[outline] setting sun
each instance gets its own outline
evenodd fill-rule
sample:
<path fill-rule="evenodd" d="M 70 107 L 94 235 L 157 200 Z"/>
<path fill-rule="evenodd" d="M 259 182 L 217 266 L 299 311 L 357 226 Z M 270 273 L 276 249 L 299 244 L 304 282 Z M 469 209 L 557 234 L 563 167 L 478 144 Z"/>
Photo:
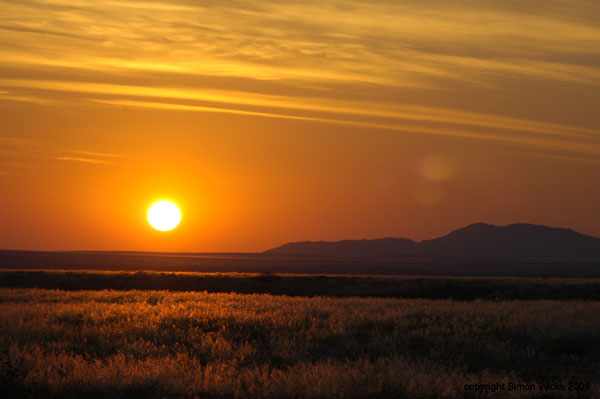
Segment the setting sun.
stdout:
<path fill-rule="evenodd" d="M 179 223 L 181 219 L 181 213 L 178 207 L 173 203 L 169 201 L 160 201 L 153 204 L 150 208 L 147 215 L 150 225 L 156 229 L 162 231 L 169 231 L 175 228 Z"/>

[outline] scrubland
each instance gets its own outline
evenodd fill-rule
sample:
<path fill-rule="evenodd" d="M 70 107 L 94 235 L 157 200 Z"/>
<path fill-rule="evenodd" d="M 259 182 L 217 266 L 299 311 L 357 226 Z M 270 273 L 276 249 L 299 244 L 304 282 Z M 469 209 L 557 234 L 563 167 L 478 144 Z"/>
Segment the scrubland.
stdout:
<path fill-rule="evenodd" d="M 68 291 L 27 288 L 1 288 L 0 293 L 0 395 L 12 398 L 347 398 L 600 397 L 600 302 L 543 300 L 471 301 L 387 298 L 294 297 L 253 294 L 157 291 L 112 291 L 104 290 Z M 467 384 L 551 383 L 565 385 L 565 391 L 505 391 L 485 394 L 463 389 Z M 589 389 L 568 390 L 569 382 L 589 384 Z"/>

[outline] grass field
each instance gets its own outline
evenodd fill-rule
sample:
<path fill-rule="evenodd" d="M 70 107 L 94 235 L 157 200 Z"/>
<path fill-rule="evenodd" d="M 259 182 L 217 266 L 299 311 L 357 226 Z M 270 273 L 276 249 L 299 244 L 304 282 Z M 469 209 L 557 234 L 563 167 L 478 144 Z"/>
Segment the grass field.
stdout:
<path fill-rule="evenodd" d="M 127 398 L 355 398 L 600 397 L 600 302 L 557 300 L 474 300 L 470 301 L 386 298 L 291 297 L 256 294 L 123 290 L 62 291 L 31 288 L 1 288 L 0 293 L 0 385 L 4 396 L 14 398 Z M 475 391 L 475 384 L 503 384 L 505 389 L 494 393 Z M 564 384 L 565 390 L 544 391 L 538 383 Z"/>

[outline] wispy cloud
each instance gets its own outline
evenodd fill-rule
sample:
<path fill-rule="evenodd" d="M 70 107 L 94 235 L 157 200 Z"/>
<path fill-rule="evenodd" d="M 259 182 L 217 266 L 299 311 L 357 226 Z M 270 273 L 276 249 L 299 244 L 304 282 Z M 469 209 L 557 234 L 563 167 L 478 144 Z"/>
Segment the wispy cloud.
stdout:
<path fill-rule="evenodd" d="M 3 60 L 0 99 L 48 104 L 64 101 L 133 106 L 167 110 L 226 113 L 306 120 L 506 142 L 539 149 L 561 147 L 584 154 L 597 152 L 600 123 L 594 110 L 598 98 L 588 93 L 600 90 L 600 3 L 586 0 L 564 1 L 499 2 L 490 0 L 395 2 L 380 0 L 369 2 L 338 0 L 291 2 L 249 0 L 223 3 L 208 1 L 119 1 L 65 0 L 46 2 L 29 0 L 17 2 L 0 0 L 4 12 L 0 19 L 0 56 Z M 78 154 L 100 159 L 111 155 L 83 151 Z"/>
<path fill-rule="evenodd" d="M 113 98 L 95 98 L 93 102 L 113 105 L 172 110 L 213 112 L 315 121 L 379 128 L 391 130 L 498 141 L 503 141 L 540 148 L 551 147 L 559 142 L 572 150 L 580 149 L 585 153 L 596 153 L 600 140 L 600 130 L 581 127 L 480 113 L 448 108 L 398 104 L 383 104 L 375 102 L 272 95 L 235 91 L 187 89 L 188 88 L 138 86 L 66 81 L 10 80 L 4 79 L 0 84 L 28 87 L 38 87 L 50 90 L 65 91 L 84 94 L 102 94 Z M 153 101 L 146 98 L 159 99 L 163 101 Z"/>
<path fill-rule="evenodd" d="M 30 141 L 26 139 L 11 137 L 0 137 L 0 144 L 4 144 L 21 145 L 28 144 Z"/>
<path fill-rule="evenodd" d="M 96 152 L 80 150 L 71 150 L 70 152 L 72 153 L 85 155 L 97 157 L 118 158 L 130 158 L 127 156 L 119 154 L 107 153 Z"/>
<path fill-rule="evenodd" d="M 117 165 L 118 160 L 131 158 L 126 155 L 109 152 L 92 151 L 80 149 L 73 149 L 62 145 L 58 145 L 42 139 L 33 139 L 13 137 L 0 137 L 0 157 L 2 170 L 0 174 L 11 174 L 16 171 L 20 173 L 25 170 L 36 171 L 42 169 L 48 169 L 48 162 L 52 160 L 59 161 L 70 161 L 90 164 L 107 165 Z M 75 155 L 61 155 L 65 153 L 73 154 Z"/>
<path fill-rule="evenodd" d="M 504 128 L 500 130 L 502 120 L 496 121 L 496 125 L 489 121 L 487 126 L 493 129 L 482 129 L 468 124 L 468 119 L 463 126 L 428 126 L 415 123 L 409 123 L 405 120 L 392 120 L 373 122 L 332 117 L 311 117 L 279 113 L 256 112 L 213 107 L 198 106 L 174 103 L 162 103 L 147 101 L 115 100 L 93 100 L 100 103 L 122 106 L 178 111 L 211 112 L 274 118 L 281 118 L 356 126 L 400 132 L 407 134 L 418 134 L 465 138 L 507 144 L 543 151 L 551 151 L 555 157 L 557 152 L 570 154 L 569 159 L 577 159 L 578 154 L 585 160 L 600 160 L 600 137 L 593 136 L 594 131 L 587 132 L 590 136 L 577 137 L 577 130 L 571 131 L 565 126 L 556 126 L 548 125 L 545 130 L 534 125 L 529 129 L 527 121 L 521 126 L 518 125 L 518 120 L 505 120 Z M 545 131 L 552 132 L 552 128 L 561 129 L 555 136 L 544 134 Z M 543 134 L 524 134 L 537 131 Z M 484 122 L 478 126 L 486 126 Z"/>
<path fill-rule="evenodd" d="M 67 161 L 73 161 L 87 163 L 95 164 L 110 165 L 115 165 L 115 163 L 109 161 L 98 159 L 87 158 L 75 157 L 60 156 L 55 158 L 56 160 Z"/>

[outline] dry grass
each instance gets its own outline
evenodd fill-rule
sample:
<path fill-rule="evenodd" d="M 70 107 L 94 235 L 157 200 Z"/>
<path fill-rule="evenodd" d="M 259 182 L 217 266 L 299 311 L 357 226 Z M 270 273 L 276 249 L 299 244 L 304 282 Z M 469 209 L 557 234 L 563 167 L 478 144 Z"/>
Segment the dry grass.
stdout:
<path fill-rule="evenodd" d="M 553 396 L 543 392 L 504 391 L 493 397 L 600 397 L 600 303 L 544 301 L 457 302 L 452 300 L 349 298 L 294 298 L 281 296 L 152 291 L 63 291 L 32 289 L 0 289 L 0 338 L 2 362 L 0 381 L 3 392 L 11 397 L 126 398 L 434 398 L 478 397 L 462 388 L 468 383 L 560 381 L 591 383 L 591 391 L 562 391 Z"/>

